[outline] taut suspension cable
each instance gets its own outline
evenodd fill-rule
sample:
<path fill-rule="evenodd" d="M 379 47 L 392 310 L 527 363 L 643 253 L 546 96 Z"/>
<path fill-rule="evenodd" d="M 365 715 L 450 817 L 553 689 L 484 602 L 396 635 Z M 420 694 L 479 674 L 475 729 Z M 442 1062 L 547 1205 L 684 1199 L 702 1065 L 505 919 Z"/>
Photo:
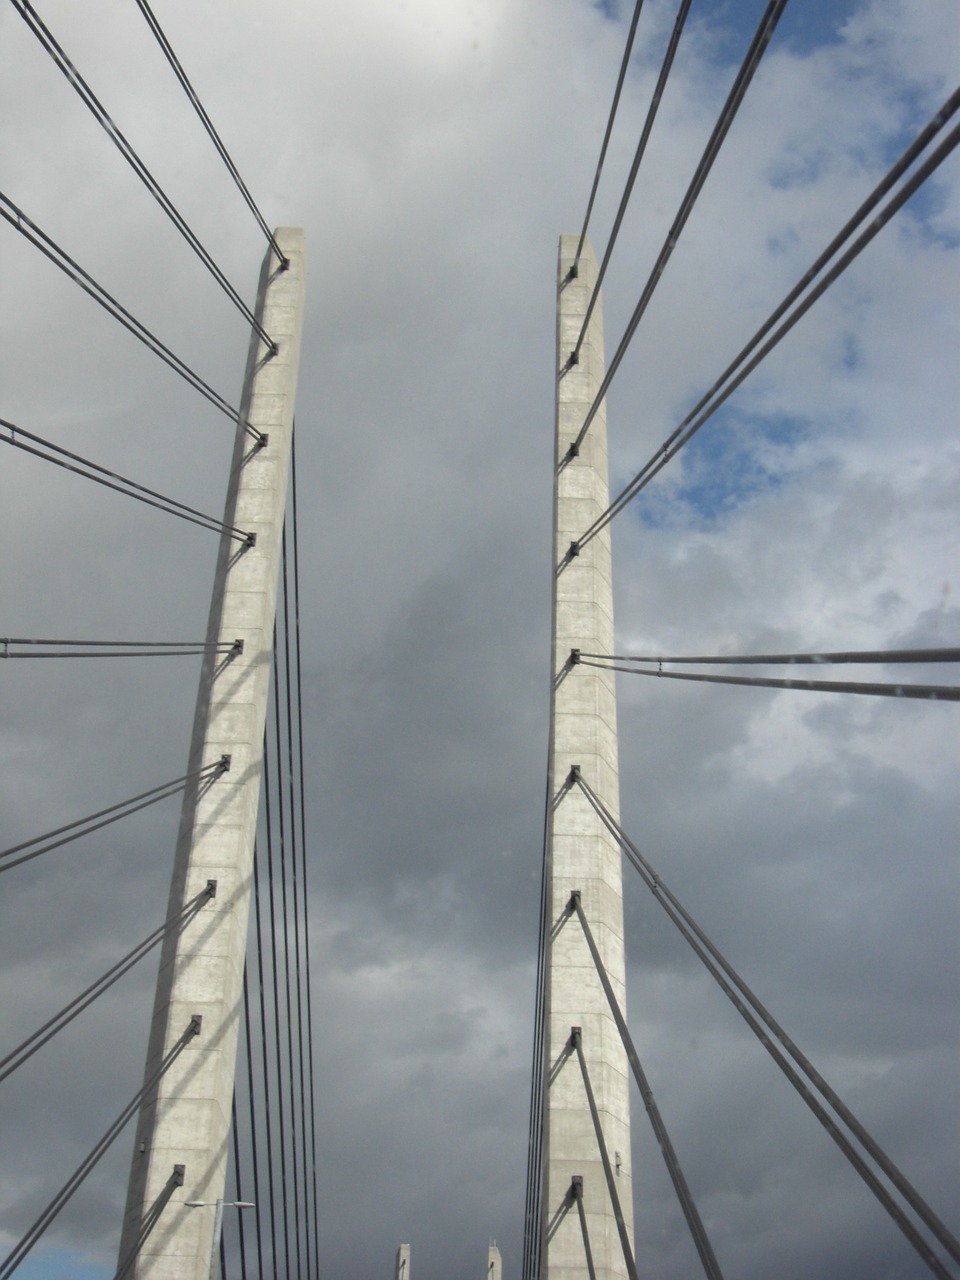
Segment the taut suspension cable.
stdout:
<path fill-rule="evenodd" d="M 154 14 L 147 0 L 137 0 L 137 4 L 210 138 L 263 232 L 278 260 L 282 270 L 286 269 L 289 263 L 239 173 L 165 34 Z"/>
<path fill-rule="evenodd" d="M 54 62 L 91 112 L 184 239 L 240 313 L 257 332 L 272 353 L 276 352 L 276 345 L 245 302 L 123 134 L 113 121 L 99 100 L 35 10 L 30 0 L 10 0 Z"/>
<path fill-rule="evenodd" d="M 778 1047 L 775 1039 L 792 1058 L 805 1077 L 824 1098 L 925 1225 L 954 1259 L 960 1263 L 960 1243 L 846 1106 L 675 897 L 586 781 L 575 766 L 568 780 L 568 788 L 577 785 L 675 925 L 791 1083 L 926 1264 L 942 1280 L 950 1277 L 937 1255 L 904 1212 Z"/>
<path fill-rule="evenodd" d="M 934 151 L 879 212 L 866 221 L 891 184 L 889 173 L 853 216 L 816 262 L 695 407 L 621 492 L 574 544 L 579 550 L 595 537 L 663 468 L 726 401 L 866 247 L 878 233 L 960 143 L 959 126 L 954 128 Z M 866 220 L 865 230 L 774 329 L 777 320 L 784 315 L 837 248 Z M 959 89 L 948 101 L 921 133 L 925 146 L 960 106 Z M 918 154 L 919 137 L 891 171 L 901 174 L 909 164 L 904 157 Z M 761 337 L 768 334 L 767 340 L 760 346 Z"/>
<path fill-rule="evenodd" d="M 568 365 L 575 365 L 590 322 L 633 189 L 672 66 L 692 0 L 682 0 L 639 140 L 610 235 L 602 259 L 577 341 L 568 359 Z"/>
<path fill-rule="evenodd" d="M 229 769 L 230 756 L 223 756 L 216 762 L 90 815 L 18 844 L 0 852 L 0 871 L 4 871 L 119 820 L 183 790 L 195 779 L 204 779 L 208 785 Z M 12 858 L 19 853 L 20 857 Z"/>
<path fill-rule="evenodd" d="M 577 915 L 612 1014 L 616 1023 L 642 1099 L 704 1270 L 708 1280 L 723 1280 L 721 1271 L 655 1099 L 607 973 L 582 906 L 580 892 L 573 892 L 568 909 Z"/>
<path fill-rule="evenodd" d="M 108 488 L 175 516 L 215 532 L 229 532 L 231 537 L 249 546 L 255 545 L 255 535 L 225 524 L 217 519 L 115 473 L 7 420 L 0 418 L 0 430 L 10 434 L 0 434 L 0 443 L 8 444 Z"/>
<path fill-rule="evenodd" d="M 142 1100 L 173 1064 L 190 1041 L 201 1032 L 201 1016 L 194 1015 L 184 1032 L 164 1057 L 156 1071 L 152 1073 L 140 1090 L 121 1112 L 100 1140 L 17 1244 L 0 1266 L 0 1280 L 8 1280 L 96 1165 L 138 1109 Z"/>
<path fill-rule="evenodd" d="M 259 444 L 266 444 L 266 438 L 240 419 L 239 412 L 139 321 L 4 194 L 0 191 L 0 215 L 115 319 L 229 419 L 242 425 L 245 431 Z"/>
<path fill-rule="evenodd" d="M 628 68 L 643 1 L 636 0 L 635 6 L 627 37 L 625 48 L 603 139 L 582 229 L 576 251 L 571 273 L 575 274 L 586 237 L 588 227 L 593 208 L 611 134 Z"/>
<path fill-rule="evenodd" d="M 717 155 L 737 113 L 788 0 L 769 0 L 740 68 L 659 254 L 655 264 L 577 437 L 570 447 L 569 456 L 575 456 L 597 412 L 616 373 L 676 244 L 704 185 Z"/>
<path fill-rule="evenodd" d="M 216 881 L 210 880 L 206 889 L 134 947 L 108 970 L 12 1051 L 0 1060 L 0 1081 L 4 1080 L 28 1061 L 31 1057 L 128 972 L 169 934 L 183 929 L 216 894 Z"/>

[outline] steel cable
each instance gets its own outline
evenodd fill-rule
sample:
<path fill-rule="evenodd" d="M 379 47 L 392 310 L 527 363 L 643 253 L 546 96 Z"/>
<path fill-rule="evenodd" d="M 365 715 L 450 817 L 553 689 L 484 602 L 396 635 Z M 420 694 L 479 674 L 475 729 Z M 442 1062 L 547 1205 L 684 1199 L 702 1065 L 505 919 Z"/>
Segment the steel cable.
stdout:
<path fill-rule="evenodd" d="M 684 656 L 607 655 L 577 650 L 572 650 L 571 659 L 575 663 L 583 659 L 597 659 L 605 662 L 740 665 L 821 665 L 844 664 L 881 665 L 935 663 L 940 664 L 960 662 L 960 647 L 931 647 L 904 649 L 734 655 Z"/>
<path fill-rule="evenodd" d="M 300 1201 L 299 1192 L 296 1090 L 294 1061 L 289 924 L 290 914 L 288 903 L 288 867 L 284 793 L 284 764 L 281 746 L 281 689 L 280 685 L 278 633 L 275 622 L 274 633 L 274 661 L 273 666 L 276 769 L 276 805 L 280 876 L 284 994 L 286 1021 L 286 1039 L 290 1110 L 291 1165 L 293 1194 L 292 1201 L 294 1228 L 293 1237 L 298 1275 L 302 1267 L 300 1253 Z"/>
<path fill-rule="evenodd" d="M 224 756 L 220 760 L 165 784 L 48 832 L 0 851 L 1 872 L 102 828 L 185 789 L 192 780 L 205 777 L 211 781 L 229 769 L 229 756 Z M 5 861 L 31 846 L 43 842 L 42 847 L 34 849 L 11 861 Z"/>
<path fill-rule="evenodd" d="M 243 1201 L 240 1154 L 238 1128 L 238 1115 L 236 1099 L 236 1090 L 234 1089 L 231 1112 L 231 1125 L 233 1141 L 234 1178 L 235 1188 L 235 1198 L 238 1202 Z M 241 1265 L 241 1274 L 242 1280 L 247 1280 L 246 1257 L 246 1246 L 244 1216 L 241 1210 L 237 1215 L 238 1220 L 237 1224 Z M 226 1267 L 222 1253 L 221 1270 L 222 1280 L 226 1280 Z"/>
<path fill-rule="evenodd" d="M 954 129 L 871 221 L 863 232 L 761 346 L 756 350 L 759 335 L 769 333 L 774 320 L 768 320 L 713 386 L 720 389 L 708 405 L 694 417 L 695 410 L 684 419 L 685 426 L 678 427 L 607 508 L 573 545 L 579 551 L 609 523 L 663 468 L 688 442 L 778 344 L 826 290 L 846 269 L 923 183 L 952 152 L 960 141 L 960 125 Z M 927 128 L 937 131 L 942 127 L 939 113 Z M 873 208 L 876 202 L 870 197 L 861 208 Z M 754 351 L 751 359 L 743 363 L 746 353 Z M 960 105 L 960 98 L 956 93 L 951 100 Z M 773 315 L 782 315 L 784 304 Z M 788 296 L 793 297 L 798 291 L 798 285 Z M 711 392 L 700 403 L 711 398 Z"/>
<path fill-rule="evenodd" d="M 636 478 L 642 477 L 706 406 L 727 380 L 785 314 L 870 213 L 929 145 L 960 107 L 960 87 L 946 101 L 858 208 L 770 316 L 662 445 Z"/>
<path fill-rule="evenodd" d="M 200 1030 L 200 1019 L 194 1016 L 186 1030 L 164 1057 L 159 1067 L 122 1111 L 104 1135 L 21 1239 L 0 1266 L 0 1280 L 8 1280 L 112 1144 L 122 1130 L 137 1111 L 143 1099 L 172 1065 L 186 1046 Z"/>
<path fill-rule="evenodd" d="M 531 1099 L 528 1129 L 528 1151 L 525 1205 L 522 1280 L 538 1280 L 542 1247 L 542 1191 L 544 1152 L 543 1102 L 547 1071 L 545 1033 L 546 1021 L 546 991 L 548 972 L 547 950 L 549 933 L 548 900 L 550 869 L 548 864 L 551 808 L 549 768 L 545 792 L 541 887 L 539 907 L 537 964 L 535 992 L 534 1029 L 531 1074 Z"/>
<path fill-rule="evenodd" d="M 263 931 L 260 886 L 260 880 L 264 873 L 263 862 L 255 845 L 253 883 L 254 887 L 259 1001 L 261 1062 L 264 1098 L 265 1131 L 267 1152 L 267 1179 L 271 1236 L 271 1252 L 274 1278 L 279 1275 L 277 1243 L 278 1238 L 275 1187 L 275 1169 L 273 1155 L 273 1135 L 269 1075 L 265 972 L 263 954 Z M 258 1223 L 261 1215 L 258 1208 Z"/>
<path fill-rule="evenodd" d="M 177 1164 L 160 1194 L 142 1218 L 139 1232 L 133 1246 L 119 1264 L 113 1280 L 125 1280 L 142 1249 L 172 1197 L 176 1188 L 183 1185 L 185 1166 Z"/>
<path fill-rule="evenodd" d="M 578 362 L 579 353 L 591 318 L 599 297 L 600 291 L 633 189 L 672 66 L 692 0 L 682 0 L 639 140 L 613 225 L 591 294 L 578 339 L 567 363 L 570 367 Z M 583 237 L 577 251 L 577 260 L 580 255 Z"/>
<path fill-rule="evenodd" d="M 600 1119 L 582 1047 L 582 1029 L 574 1026 L 571 1030 L 570 1042 L 577 1055 L 600 1156 L 609 1193 L 627 1272 L 630 1280 L 638 1280 L 637 1270 L 619 1198 Z"/>
<path fill-rule="evenodd" d="M 307 962 L 305 968 L 305 984 L 307 1015 L 308 1071 L 310 1114 L 311 1178 L 315 1252 L 315 1269 L 319 1274 L 319 1206 L 316 1143 L 316 1110 L 314 1076 L 311 968 L 309 956 L 310 933 L 309 912 L 309 894 L 307 877 L 303 719 L 302 664 L 300 613 L 296 438 L 296 429 L 294 425 L 291 454 L 291 479 L 293 522 L 293 559 L 298 757 L 301 845 L 301 859 L 303 886 L 305 944 L 307 949 Z"/>
<path fill-rule="evenodd" d="M 596 1280 L 596 1275 L 583 1200 L 582 1177 L 573 1177 L 571 1185 L 571 1193 L 577 1208 L 589 1280 Z"/>
<path fill-rule="evenodd" d="M 209 881 L 207 888 L 172 917 L 156 928 L 103 974 L 4 1057 L 0 1061 L 0 1082 L 10 1076 L 128 972 L 143 958 L 171 933 L 182 931 L 200 911 L 205 904 L 215 896 L 216 881 Z"/>
<path fill-rule="evenodd" d="M 261 446 L 266 439 L 247 422 L 242 420 L 238 410 L 231 405 L 113 297 L 4 194 L 0 191 L 0 215 L 125 328 L 230 420 L 238 424 Z"/>
<path fill-rule="evenodd" d="M 207 653 L 220 653 L 225 656 L 242 651 L 242 641 L 209 644 L 204 642 L 78 640 L 5 637 L 0 639 L 0 659 L 35 658 L 57 658 L 198 656 Z M 34 646 L 62 648 L 68 652 L 34 652 Z M 22 653 L 10 652 L 10 646 L 27 646 L 29 651 Z"/>
<path fill-rule="evenodd" d="M 302 831 L 298 840 L 297 826 L 296 785 L 290 628 L 290 606 L 288 544 L 286 522 L 282 538 L 282 586 L 285 687 L 288 802 L 291 840 L 291 879 L 293 910 L 295 1003 L 297 1019 L 297 1046 L 299 1085 L 297 1092 L 300 1102 L 300 1146 L 303 1204 L 304 1249 L 308 1274 L 310 1270 L 311 1246 L 311 1226 L 306 1195 L 308 1184 L 308 1170 L 303 998 L 300 925 L 300 896 L 297 868 L 297 853 L 303 842 Z"/>
<path fill-rule="evenodd" d="M 193 231 L 129 142 L 120 130 L 34 8 L 30 0 L 10 0 L 60 71 L 71 85 L 175 227 L 246 321 L 256 330 L 272 354 L 276 353 L 277 347 L 246 303 Z"/>
<path fill-rule="evenodd" d="M 257 1112 L 255 1100 L 254 1063 L 248 977 L 249 964 L 245 962 L 243 977 L 243 990 L 244 1036 L 247 1072 L 247 1079 L 252 1175 L 255 1201 L 257 1208 L 255 1219 L 256 1245 L 259 1280 L 263 1280 L 264 1274 L 263 1235 L 261 1216 L 261 1206 L 257 1128 Z M 256 866 L 252 872 L 252 879 L 256 880 Z M 239 1166 L 239 1156 L 235 1153 L 235 1158 Z"/>
<path fill-rule="evenodd" d="M 568 456 L 575 456 L 592 422 L 615 375 L 701 191 L 779 20 L 788 0 L 769 0 L 723 107 L 646 284 L 577 437 L 571 446 Z"/>
<path fill-rule="evenodd" d="M 722 684 L 726 685 L 892 697 L 933 701 L 960 701 L 960 686 L 922 685 L 882 682 L 812 680 L 771 677 L 727 676 L 710 673 L 697 673 L 654 670 L 620 664 L 595 662 L 584 659 L 583 665 L 596 668 L 661 679 Z"/>
<path fill-rule="evenodd" d="M 610 138 L 628 68 L 636 31 L 644 0 L 636 0 L 611 107 L 610 109 L 582 229 L 579 240 L 572 270 L 574 274 L 583 248 L 591 215 Z"/>
<path fill-rule="evenodd" d="M 282 1055 L 281 1012 L 279 986 L 279 965 L 276 920 L 278 912 L 276 903 L 271 804 L 271 777 L 268 748 L 265 734 L 263 767 L 267 854 L 267 878 L 268 890 L 273 1002 L 273 1035 L 276 1064 L 276 1087 L 278 1111 L 281 1205 L 286 1276 L 290 1275 L 289 1197 L 287 1179 L 287 1154 Z M 274 654 L 276 651 L 276 627 L 274 626 Z"/>
<path fill-rule="evenodd" d="M 960 1244 L 805 1056 L 687 912 L 582 777 L 578 768 L 572 769 L 569 781 L 580 789 L 662 907 L 806 1103 L 930 1269 L 943 1280 L 949 1280 L 949 1273 L 886 1189 L 771 1039 L 775 1038 L 856 1138 L 926 1226 L 955 1260 L 960 1261 Z"/>
<path fill-rule="evenodd" d="M 580 892 L 576 891 L 571 897 L 568 911 L 577 915 L 600 981 L 634 1075 L 638 1088 L 700 1259 L 709 1280 L 723 1280 L 721 1271 L 677 1156 L 610 981 L 582 906 Z"/>
<path fill-rule="evenodd" d="M 113 490 L 212 531 L 229 532 L 231 537 L 252 546 L 252 535 L 155 491 L 110 471 L 9 421 L 0 419 L 0 428 L 10 432 L 10 438 L 0 434 L 0 443 L 8 444 Z M 35 443 L 29 445 L 15 437 L 21 436 Z M 80 466 L 64 462 L 62 458 L 68 458 Z"/>
<path fill-rule="evenodd" d="M 146 0 L 137 0 L 137 4 L 181 85 L 199 117 L 207 133 L 271 246 L 283 270 L 289 266 L 289 261 L 282 252 L 274 236 L 259 210 L 185 72 L 170 43 Z"/>

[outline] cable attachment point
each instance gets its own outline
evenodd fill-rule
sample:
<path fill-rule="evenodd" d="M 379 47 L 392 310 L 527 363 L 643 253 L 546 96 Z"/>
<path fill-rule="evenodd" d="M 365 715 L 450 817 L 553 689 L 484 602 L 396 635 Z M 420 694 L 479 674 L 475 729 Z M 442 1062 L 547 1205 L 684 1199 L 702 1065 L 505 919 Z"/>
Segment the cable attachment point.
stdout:
<path fill-rule="evenodd" d="M 252 548 L 256 545 L 257 537 L 256 532 L 249 532 L 246 536 L 244 544 L 244 548 Z"/>
<path fill-rule="evenodd" d="M 265 449 L 269 442 L 269 433 L 258 433 L 255 444 L 255 449 L 260 450 Z"/>
<path fill-rule="evenodd" d="M 580 543 L 575 540 L 570 543 L 570 546 L 568 552 L 568 559 L 571 560 L 579 556 L 580 548 Z"/>
<path fill-rule="evenodd" d="M 568 463 L 575 459 L 579 456 L 579 446 L 575 440 L 570 445 L 565 456 L 565 461 Z"/>
<path fill-rule="evenodd" d="M 239 657 L 244 651 L 244 640 L 241 638 L 237 638 L 233 643 L 230 653 Z"/>
<path fill-rule="evenodd" d="M 191 1038 L 200 1034 L 203 1020 L 202 1015 L 194 1014 L 187 1029 L 186 1038 Z"/>
<path fill-rule="evenodd" d="M 581 660 L 581 651 L 578 647 L 571 650 L 568 662 L 571 667 L 580 664 Z"/>
<path fill-rule="evenodd" d="M 206 883 L 206 889 L 207 897 L 212 900 L 216 897 L 218 880 L 214 879 L 208 879 Z"/>
<path fill-rule="evenodd" d="M 221 773 L 225 773 L 229 771 L 231 766 L 232 758 L 231 754 L 225 753 L 221 757 L 218 763 L 217 768 Z"/>
<path fill-rule="evenodd" d="M 173 1172 L 171 1180 L 174 1186 L 180 1186 L 184 1185 L 186 1164 L 175 1164 L 173 1167 Z"/>

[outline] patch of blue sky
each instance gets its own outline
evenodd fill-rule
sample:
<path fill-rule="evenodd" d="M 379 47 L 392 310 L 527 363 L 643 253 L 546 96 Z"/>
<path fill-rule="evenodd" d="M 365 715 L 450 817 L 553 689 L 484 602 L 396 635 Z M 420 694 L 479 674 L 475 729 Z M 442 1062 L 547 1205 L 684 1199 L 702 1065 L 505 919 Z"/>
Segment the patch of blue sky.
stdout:
<path fill-rule="evenodd" d="M 926 243 L 939 244 L 946 248 L 956 248 L 960 242 L 960 230 L 950 193 L 934 172 L 911 196 L 895 217 L 894 224 L 908 218 Z M 835 160 L 827 146 L 818 146 L 815 151 L 786 151 L 766 169 L 766 178 L 773 189 L 788 190 L 814 185 Z M 897 160 L 918 131 L 911 128 L 897 134 L 895 141 L 890 138 L 876 140 L 876 151 L 871 166 L 877 177 Z M 786 253 L 792 249 L 796 239 L 789 230 L 767 240 L 767 250 L 776 255 Z M 855 205 L 838 211 L 837 228 L 854 212 Z M 880 207 L 884 208 L 892 196 L 887 196 Z M 866 196 L 869 188 L 865 184 L 862 195 Z M 902 178 L 895 190 L 904 184 Z"/>
<path fill-rule="evenodd" d="M 844 370 L 853 372 L 861 368 L 863 364 L 863 356 L 861 347 L 855 335 L 847 331 L 841 337 L 838 348 L 839 361 Z"/>
<path fill-rule="evenodd" d="M 698 0 L 688 21 L 701 31 L 700 54 L 718 67 L 739 65 L 766 7 L 767 0 Z M 869 0 L 808 0 L 785 6 L 769 48 L 784 48 L 799 57 L 823 48 L 840 44 L 844 39 L 844 30 L 849 20 L 868 8 Z M 891 165 L 941 104 L 930 95 L 933 91 L 929 82 L 910 82 L 910 67 L 900 67 L 903 80 L 899 90 L 899 127 L 883 137 L 864 140 L 864 157 L 886 166 Z M 826 144 L 816 155 L 784 156 L 781 172 L 770 176 L 775 186 L 803 186 L 817 180 L 830 151 Z M 631 0 L 593 0 L 594 6 L 610 21 L 621 23 L 625 28 L 635 8 Z M 678 0 L 662 0 L 671 14 L 677 7 Z M 847 70 L 852 82 L 860 73 L 852 64 Z"/>
<path fill-rule="evenodd" d="M 830 163 L 832 158 L 831 150 L 826 144 L 822 144 L 813 151 L 786 150 L 771 164 L 767 167 L 765 175 L 769 183 L 774 189 L 787 190 L 809 186 L 816 182 Z"/>
<path fill-rule="evenodd" d="M 799 418 L 787 416 L 749 416 L 725 406 L 712 417 L 695 437 L 633 503 L 636 518 L 647 527 L 662 528 L 685 527 L 712 528 L 721 524 L 749 505 L 777 491 L 797 474 L 793 453 L 808 435 L 808 425 Z"/>
<path fill-rule="evenodd" d="M 863 0 L 805 0 L 805 3 L 788 5 L 777 27 L 777 39 L 786 43 L 792 51 L 803 54 L 827 44 L 836 43 L 847 20 L 859 9 L 863 7 Z"/>
<path fill-rule="evenodd" d="M 897 97 L 897 127 L 880 136 L 871 137 L 864 149 L 864 155 L 876 166 L 891 167 L 945 103 L 947 95 L 931 94 L 929 86 L 919 86 L 905 83 L 899 89 Z M 934 146 L 945 137 L 946 130 L 942 130 Z"/>
<path fill-rule="evenodd" d="M 75 1253 L 68 1250 L 40 1250 L 28 1256 L 17 1268 L 17 1280 L 109 1280 L 113 1274 L 113 1268 L 84 1261 Z"/>
<path fill-rule="evenodd" d="M 774 38 L 779 42 L 787 42 L 792 49 L 801 53 L 837 41 L 841 28 L 851 14 L 861 7 L 863 0 L 805 0 L 802 4 L 787 5 L 780 19 Z M 745 52 L 766 7 L 767 0 L 699 0 L 690 16 L 711 32 L 716 59 L 723 62 L 740 57 Z M 634 8 L 633 0 L 593 0 L 593 6 L 611 21 L 627 24 L 632 16 Z M 678 0 L 670 0 L 666 7 L 670 13 L 678 9 Z"/>
<path fill-rule="evenodd" d="M 616 0 L 594 0 L 594 7 L 598 9 L 605 17 L 612 21 L 618 21 L 624 16 L 622 11 L 626 6 Z"/>
<path fill-rule="evenodd" d="M 806 0 L 801 4 L 787 5 L 780 18 L 770 47 L 786 47 L 796 54 L 806 54 L 815 49 L 838 42 L 844 23 L 863 5 L 863 0 Z M 766 0 L 702 0 L 695 8 L 696 20 L 709 35 L 714 60 L 718 63 L 739 62 L 744 55 L 766 9 Z"/>
<path fill-rule="evenodd" d="M 945 249 L 957 249 L 960 245 L 960 224 L 950 195 L 936 179 L 935 175 L 924 183 L 905 205 L 897 217 L 908 215 L 926 244 L 938 244 Z"/>

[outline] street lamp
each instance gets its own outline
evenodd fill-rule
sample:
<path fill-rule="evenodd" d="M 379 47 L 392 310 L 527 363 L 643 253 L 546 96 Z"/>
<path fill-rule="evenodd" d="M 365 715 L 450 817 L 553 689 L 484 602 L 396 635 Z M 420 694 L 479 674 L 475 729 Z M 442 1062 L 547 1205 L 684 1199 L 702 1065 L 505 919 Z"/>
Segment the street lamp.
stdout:
<path fill-rule="evenodd" d="M 255 1203 L 245 1201 L 225 1202 L 221 1197 L 214 1201 L 204 1201 L 192 1200 L 183 1202 L 186 1207 L 194 1208 L 201 1207 L 215 1207 L 215 1214 L 210 1257 L 209 1280 L 217 1280 L 218 1275 L 219 1249 L 222 1227 L 223 1207 L 234 1207 L 239 1209 L 256 1208 Z"/>

